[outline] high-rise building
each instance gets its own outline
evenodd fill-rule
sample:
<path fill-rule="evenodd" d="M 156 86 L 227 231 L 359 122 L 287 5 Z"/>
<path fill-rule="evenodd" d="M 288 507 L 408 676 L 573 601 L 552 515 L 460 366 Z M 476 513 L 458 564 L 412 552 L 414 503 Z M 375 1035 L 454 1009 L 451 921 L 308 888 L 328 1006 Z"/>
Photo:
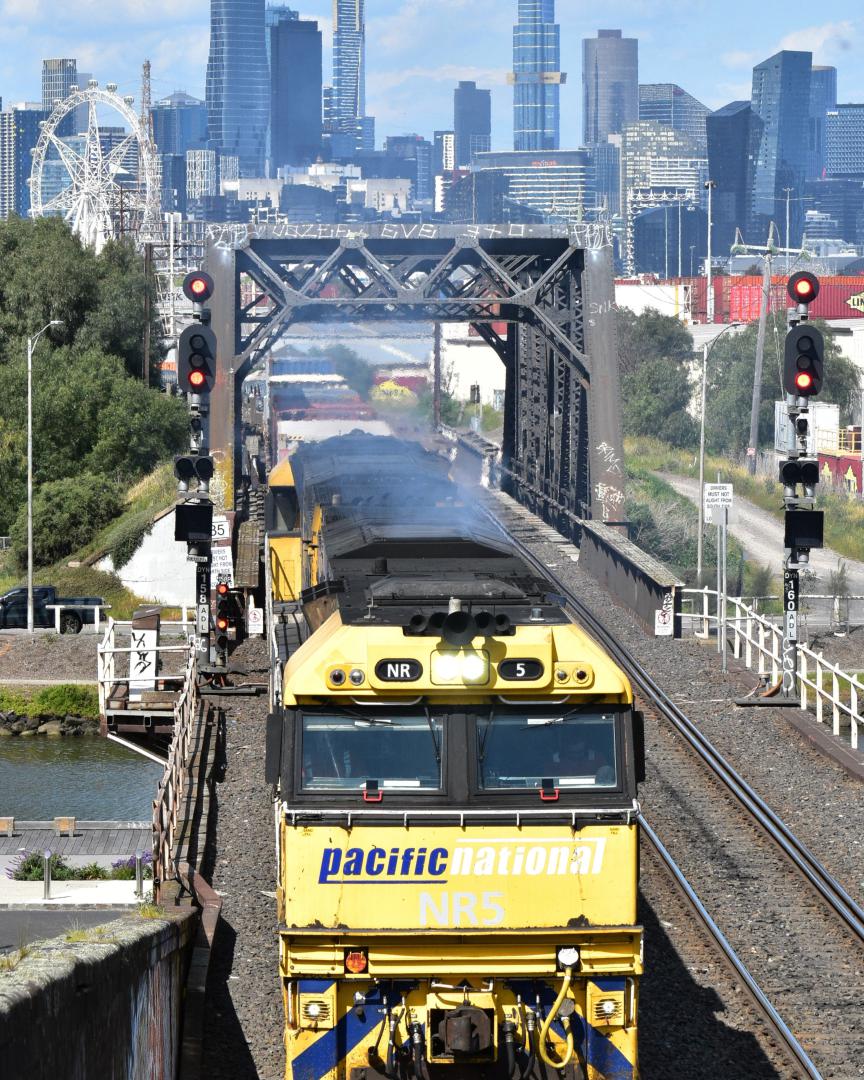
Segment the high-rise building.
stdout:
<path fill-rule="evenodd" d="M 188 150 L 206 148 L 208 134 L 207 111 L 204 101 L 195 98 L 183 91 L 179 90 L 155 103 L 151 110 L 154 142 L 160 155 L 184 155 Z"/>
<path fill-rule="evenodd" d="M 271 100 L 270 111 L 270 158 L 273 171 L 285 165 L 301 165 L 315 160 L 321 151 L 323 84 L 322 35 L 315 21 L 299 19 L 297 13 L 286 9 L 268 9 L 268 22 Z"/>
<path fill-rule="evenodd" d="M 414 200 L 432 200 L 434 191 L 432 164 L 433 148 L 431 142 L 416 134 L 386 137 L 384 144 L 384 154 L 411 163 L 410 178 L 414 184 Z"/>
<path fill-rule="evenodd" d="M 709 115 L 706 122 L 709 175 L 716 186 L 712 194 L 712 216 L 714 232 L 714 251 L 728 252 L 734 241 L 736 228 L 747 231 L 750 218 L 750 202 L 756 158 L 761 138 L 762 122 L 754 113 L 750 101 L 734 101 Z M 746 237 L 753 242 L 762 242 L 758 237 Z"/>
<path fill-rule="evenodd" d="M 657 122 L 668 126 L 691 137 L 704 146 L 706 142 L 706 118 L 710 112 L 708 108 L 678 85 L 671 83 L 640 84 L 638 88 L 639 98 L 639 120 Z"/>
<path fill-rule="evenodd" d="M 789 243 L 794 247 L 800 243 L 803 230 L 803 204 L 800 199 L 807 173 L 809 150 L 810 85 L 812 58 L 811 52 L 783 50 L 754 67 L 751 103 L 755 114 L 762 120 L 763 125 L 755 169 L 751 210 L 751 227 L 757 236 L 765 236 L 770 220 L 779 223 L 785 221 L 787 204 L 790 212 Z"/>
<path fill-rule="evenodd" d="M 625 263 L 628 274 L 638 272 L 643 265 L 636 243 L 636 222 L 641 215 L 658 207 L 671 206 L 676 212 L 676 223 L 679 206 L 682 217 L 689 209 L 700 207 L 704 194 L 703 186 L 708 174 L 708 161 L 696 140 L 665 125 L 654 122 L 640 121 L 625 126 L 621 135 L 620 167 L 621 171 L 621 210 L 625 226 Z"/>
<path fill-rule="evenodd" d="M 89 123 L 89 107 L 85 104 L 77 107 L 73 121 L 73 133 L 79 134 L 87 131 Z M 89 72 L 84 72 L 79 69 L 77 75 L 77 84 L 81 90 L 87 89 L 90 81 L 94 79 L 93 73 Z"/>
<path fill-rule="evenodd" d="M 513 29 L 513 71 L 507 78 L 514 88 L 514 149 L 518 151 L 527 150 L 558 150 L 560 138 L 560 86 L 567 78 L 560 70 L 560 27 L 555 21 L 555 0 L 518 0 L 518 20 Z"/>
<path fill-rule="evenodd" d="M 53 59 L 44 59 L 42 63 L 42 109 L 50 115 L 57 101 L 69 97 L 72 85 L 78 85 L 77 60 L 73 58 L 55 58 Z M 74 128 L 76 127 L 74 113 L 66 116 L 58 127 L 56 134 L 62 137 L 75 134 Z"/>
<path fill-rule="evenodd" d="M 0 219 L 5 219 L 14 214 L 23 217 L 27 217 L 30 207 L 30 194 L 27 182 L 30 176 L 32 160 L 31 151 L 37 144 L 40 132 L 40 122 L 47 119 L 48 113 L 37 105 L 23 104 L 8 108 L 0 113 Z"/>
<path fill-rule="evenodd" d="M 570 222 L 580 221 L 596 206 L 596 193 L 594 167 L 591 152 L 585 149 L 558 152 L 539 161 L 535 151 L 490 152 L 476 155 L 472 165 L 473 174 L 496 173 L 505 179 L 507 197 L 510 202 L 526 208 L 541 218 Z"/>
<path fill-rule="evenodd" d="M 808 160 L 808 179 L 819 179 L 824 175 L 827 167 L 827 114 L 837 108 L 837 71 L 835 67 L 813 65 L 811 73 Z"/>
<path fill-rule="evenodd" d="M 491 91 L 479 89 L 474 81 L 460 81 L 454 92 L 454 121 L 456 168 L 469 167 L 474 154 L 489 151 L 491 147 Z"/>
<path fill-rule="evenodd" d="M 333 109 L 335 126 L 339 130 L 353 130 L 357 120 L 365 115 L 365 0 L 334 0 L 333 7 Z"/>
<path fill-rule="evenodd" d="M 606 142 L 609 135 L 620 133 L 626 124 L 637 121 L 639 117 L 638 72 L 638 40 L 630 38 L 623 38 L 621 30 L 599 30 L 597 38 L 583 39 L 583 144 L 588 145 Z"/>
<path fill-rule="evenodd" d="M 830 177 L 864 179 L 864 104 L 840 104 L 827 116 L 827 170 Z"/>
<path fill-rule="evenodd" d="M 224 155 L 238 157 L 243 176 L 262 176 L 265 168 L 270 101 L 269 74 L 265 36 L 264 0 L 211 0 L 211 32 L 206 91 L 209 141 Z"/>
<path fill-rule="evenodd" d="M 433 175 L 441 175 L 447 172 L 451 172 L 456 168 L 455 149 L 455 132 L 438 130 L 433 133 L 433 157 L 432 161 Z"/>

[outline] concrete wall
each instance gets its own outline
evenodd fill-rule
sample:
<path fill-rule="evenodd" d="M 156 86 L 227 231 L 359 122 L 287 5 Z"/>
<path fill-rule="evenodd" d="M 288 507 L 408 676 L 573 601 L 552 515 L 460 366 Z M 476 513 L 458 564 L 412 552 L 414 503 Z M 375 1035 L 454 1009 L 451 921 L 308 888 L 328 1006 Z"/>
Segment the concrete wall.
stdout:
<path fill-rule="evenodd" d="M 64 937 L 33 945 L 31 954 L 23 958 L 12 972 L 0 972 L 0 1073 L 3 1077 L 48 1077 L 63 1080 L 174 1080 L 179 1062 L 181 1006 L 188 959 L 197 916 L 185 913 L 153 920 L 134 915 L 108 923 L 101 936 L 89 930 L 86 942 L 69 943 Z"/>
<path fill-rule="evenodd" d="M 586 570 L 614 597 L 639 618 L 650 635 L 680 637 L 681 631 L 680 609 L 683 584 L 659 561 L 647 555 L 633 543 L 613 529 L 594 521 L 584 521 L 582 525 L 582 537 L 580 545 L 580 567 Z"/>
<path fill-rule="evenodd" d="M 195 565 L 187 561 L 187 547 L 185 543 L 174 541 L 174 514 L 173 510 L 158 519 L 130 561 L 116 572 L 124 585 L 143 599 L 170 606 L 194 605 L 195 593 Z M 113 560 L 109 556 L 99 562 L 96 568 L 114 572 Z"/>

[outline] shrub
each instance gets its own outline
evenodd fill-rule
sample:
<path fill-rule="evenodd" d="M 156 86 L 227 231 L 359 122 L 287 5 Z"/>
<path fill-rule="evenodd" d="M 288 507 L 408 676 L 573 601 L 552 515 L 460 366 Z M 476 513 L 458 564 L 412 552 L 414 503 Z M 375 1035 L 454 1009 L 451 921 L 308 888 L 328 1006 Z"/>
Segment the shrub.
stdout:
<path fill-rule="evenodd" d="M 123 522 L 116 530 L 111 549 L 111 555 L 115 570 L 123 567 L 131 560 L 152 527 L 152 521 L 149 513 L 145 512 L 136 515 Z"/>
<path fill-rule="evenodd" d="M 37 566 L 45 566 L 62 559 L 89 541 L 100 528 L 119 513 L 120 501 L 115 487 L 103 477 L 84 473 L 75 478 L 45 483 L 36 490 L 33 503 L 34 561 Z M 27 563 L 27 519 L 25 506 L 19 511 L 11 530 L 13 553 L 22 570 Z"/>
<path fill-rule="evenodd" d="M 72 716 L 93 719 L 99 719 L 98 693 L 95 687 L 61 684 L 40 689 L 32 698 L 31 707 L 33 715 Z"/>
<path fill-rule="evenodd" d="M 42 852 L 31 852 L 21 851 L 6 870 L 7 877 L 21 881 L 42 881 L 44 875 L 43 856 Z M 50 859 L 51 873 L 52 879 L 57 881 L 75 879 L 76 871 L 65 862 L 60 855 L 52 854 Z"/>

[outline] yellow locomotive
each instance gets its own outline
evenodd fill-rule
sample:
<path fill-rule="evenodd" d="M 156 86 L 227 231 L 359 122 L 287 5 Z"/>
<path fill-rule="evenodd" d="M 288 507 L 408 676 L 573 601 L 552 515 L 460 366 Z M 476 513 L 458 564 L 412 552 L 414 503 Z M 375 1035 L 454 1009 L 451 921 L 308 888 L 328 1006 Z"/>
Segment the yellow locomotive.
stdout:
<path fill-rule="evenodd" d="M 621 1080 L 637 1076 L 636 1016 L 643 941 L 636 920 L 638 862 L 637 785 L 643 771 L 641 723 L 625 676 L 561 609 L 562 601 L 448 479 L 446 464 L 417 446 L 389 438 L 353 435 L 303 447 L 271 476 L 268 550 L 277 638 L 282 641 L 274 711 L 268 721 L 266 776 L 276 792 L 280 972 L 284 986 L 286 1077 L 292 1080 L 547 1078 Z"/>

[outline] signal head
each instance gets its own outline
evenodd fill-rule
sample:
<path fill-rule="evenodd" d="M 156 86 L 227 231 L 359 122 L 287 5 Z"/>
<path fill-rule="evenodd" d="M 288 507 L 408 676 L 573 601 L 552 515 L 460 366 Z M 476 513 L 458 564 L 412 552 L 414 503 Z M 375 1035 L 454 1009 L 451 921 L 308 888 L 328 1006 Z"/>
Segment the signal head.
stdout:
<path fill-rule="evenodd" d="M 796 304 L 809 304 L 817 298 L 820 290 L 820 284 L 818 278 L 813 274 L 807 271 L 800 271 L 790 277 L 787 286 L 787 290 L 790 297 Z"/>
<path fill-rule="evenodd" d="M 183 284 L 184 295 L 191 301 L 195 303 L 205 303 L 213 295 L 214 285 L 212 277 L 204 271 L 193 271 L 186 275 Z"/>

